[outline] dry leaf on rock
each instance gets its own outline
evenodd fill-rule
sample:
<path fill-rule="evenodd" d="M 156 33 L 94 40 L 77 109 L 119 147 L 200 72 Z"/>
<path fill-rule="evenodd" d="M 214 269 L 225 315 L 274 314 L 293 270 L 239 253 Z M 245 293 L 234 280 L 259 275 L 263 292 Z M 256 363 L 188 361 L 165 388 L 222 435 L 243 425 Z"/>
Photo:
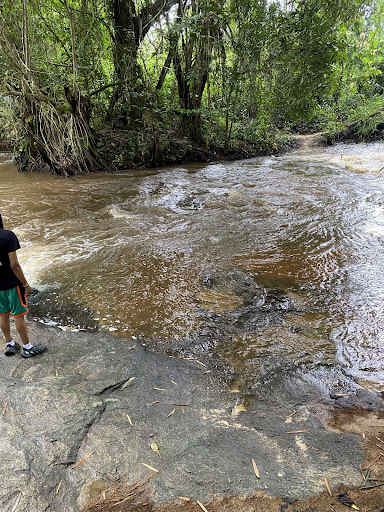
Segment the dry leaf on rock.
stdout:
<path fill-rule="evenodd" d="M 258 479 L 260 479 L 260 475 L 256 464 L 254 460 L 255 459 L 252 459 L 252 463 L 255 474 Z"/>
<path fill-rule="evenodd" d="M 136 377 L 132 377 L 126 381 L 120 388 L 120 390 L 122 390 L 126 388 Z"/>
<path fill-rule="evenodd" d="M 160 455 L 159 449 L 158 445 L 154 442 L 152 442 L 150 446 L 151 446 L 151 449 L 159 455 Z"/>

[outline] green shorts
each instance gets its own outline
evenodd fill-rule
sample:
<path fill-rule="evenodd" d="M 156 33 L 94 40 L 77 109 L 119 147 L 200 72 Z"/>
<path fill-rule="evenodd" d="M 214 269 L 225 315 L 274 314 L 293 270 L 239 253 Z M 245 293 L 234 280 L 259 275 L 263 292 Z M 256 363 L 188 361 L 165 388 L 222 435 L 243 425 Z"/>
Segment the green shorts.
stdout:
<path fill-rule="evenodd" d="M 7 290 L 0 290 L 0 316 L 8 315 L 11 313 L 14 317 L 18 317 L 24 315 L 28 312 L 27 303 L 27 299 L 25 293 L 25 288 L 22 286 L 16 286 L 18 287 Z"/>

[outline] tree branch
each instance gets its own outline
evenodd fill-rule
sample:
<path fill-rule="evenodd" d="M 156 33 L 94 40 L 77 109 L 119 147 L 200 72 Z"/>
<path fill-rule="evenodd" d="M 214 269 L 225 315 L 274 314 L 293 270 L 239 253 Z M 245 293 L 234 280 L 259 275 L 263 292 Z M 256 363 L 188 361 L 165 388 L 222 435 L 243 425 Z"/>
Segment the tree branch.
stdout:
<path fill-rule="evenodd" d="M 103 86 L 89 93 L 89 97 L 96 95 L 102 92 L 108 88 L 110 87 L 114 87 L 124 82 L 121 81 L 117 81 L 110 83 Z"/>
<path fill-rule="evenodd" d="M 155 0 L 154 3 L 142 9 L 140 13 L 140 18 L 142 21 L 142 25 L 141 30 L 140 39 L 143 39 L 150 29 L 157 18 L 163 13 L 168 10 L 174 5 L 178 4 L 178 0 Z"/>
<path fill-rule="evenodd" d="M 49 104 L 56 108 L 57 111 L 61 113 L 66 113 L 73 112 L 72 108 L 68 104 L 68 106 L 63 105 L 56 102 L 49 97 L 37 94 L 31 94 L 13 90 L 8 88 L 7 92 L 1 93 L 2 98 L 3 97 L 11 96 L 16 97 L 20 97 L 32 100 Z"/>
<path fill-rule="evenodd" d="M 174 51 L 173 49 L 170 49 L 166 59 L 163 66 L 158 82 L 156 86 L 156 90 L 160 90 L 163 86 L 166 77 L 168 72 L 171 67 Z"/>

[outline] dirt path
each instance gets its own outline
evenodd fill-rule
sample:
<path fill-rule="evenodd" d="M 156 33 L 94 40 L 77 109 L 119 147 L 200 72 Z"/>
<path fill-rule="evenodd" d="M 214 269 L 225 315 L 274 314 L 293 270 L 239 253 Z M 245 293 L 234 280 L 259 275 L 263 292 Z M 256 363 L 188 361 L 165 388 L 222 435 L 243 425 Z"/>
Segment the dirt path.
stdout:
<path fill-rule="evenodd" d="M 296 141 L 298 148 L 303 149 L 310 148 L 323 145 L 326 137 L 326 132 L 317 132 L 317 133 L 306 135 L 295 135 L 292 137 L 294 141 Z"/>

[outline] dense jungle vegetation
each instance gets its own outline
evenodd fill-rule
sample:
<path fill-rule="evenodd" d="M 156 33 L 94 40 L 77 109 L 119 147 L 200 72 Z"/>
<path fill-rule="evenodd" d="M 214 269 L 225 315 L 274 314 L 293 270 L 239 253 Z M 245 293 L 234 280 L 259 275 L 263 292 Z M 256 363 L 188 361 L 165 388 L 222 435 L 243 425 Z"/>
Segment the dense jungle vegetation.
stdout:
<path fill-rule="evenodd" d="M 262 0 L 0 0 L 0 93 L 0 123 L 2 138 L 12 142 L 16 159 L 22 169 L 47 170 L 64 175 L 138 165 L 159 165 L 212 153 L 270 152 L 288 139 L 290 133 L 308 133 L 325 130 L 330 134 L 351 133 L 362 137 L 380 134 L 384 95 L 383 0 L 304 0 L 275 2 Z"/>

